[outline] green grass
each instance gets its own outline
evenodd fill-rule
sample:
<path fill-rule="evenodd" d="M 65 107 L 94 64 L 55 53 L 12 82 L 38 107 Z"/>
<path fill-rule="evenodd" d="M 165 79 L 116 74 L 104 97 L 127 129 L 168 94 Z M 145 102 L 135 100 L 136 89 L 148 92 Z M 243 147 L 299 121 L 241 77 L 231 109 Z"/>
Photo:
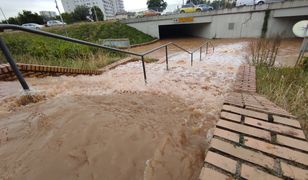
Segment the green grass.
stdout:
<path fill-rule="evenodd" d="M 22 32 L 10 32 L 8 33 L 1 33 L 0 36 L 3 37 L 17 62 L 36 64 L 61 66 L 85 69 L 97 69 L 116 61 L 126 56 L 125 54 L 117 53 L 92 47 L 77 44 L 55 39 Z M 74 38 L 96 43 L 101 39 L 114 38 L 126 38 L 130 39 L 131 44 L 137 44 L 147 42 L 153 40 L 152 37 L 124 24 L 117 22 L 101 22 L 97 23 L 89 23 L 75 24 L 67 26 L 68 36 Z M 47 28 L 43 30 L 58 34 L 65 35 L 65 30 L 61 27 L 54 28 Z"/>
<path fill-rule="evenodd" d="M 296 68 L 284 67 L 280 68 L 276 67 L 271 67 L 257 66 L 257 89 L 258 93 L 263 94 L 278 105 L 292 113 L 293 115 L 297 116 L 307 137 L 308 137 L 308 72 L 301 68 Z"/>

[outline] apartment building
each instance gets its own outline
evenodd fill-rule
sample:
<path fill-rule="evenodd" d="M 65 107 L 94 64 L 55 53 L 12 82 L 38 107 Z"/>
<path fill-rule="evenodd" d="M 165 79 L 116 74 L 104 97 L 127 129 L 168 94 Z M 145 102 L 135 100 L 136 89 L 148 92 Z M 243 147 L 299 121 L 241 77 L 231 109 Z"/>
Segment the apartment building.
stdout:
<path fill-rule="evenodd" d="M 114 16 L 118 13 L 124 12 L 124 5 L 123 0 L 61 0 L 63 5 L 64 11 L 69 13 L 73 12 L 75 8 L 79 5 L 84 5 L 89 7 L 98 6 L 103 12 L 106 17 L 112 17 Z"/>
<path fill-rule="evenodd" d="M 56 12 L 52 11 L 39 11 L 39 13 L 40 15 L 45 17 L 50 18 L 56 17 L 57 13 L 56 15 Z"/>

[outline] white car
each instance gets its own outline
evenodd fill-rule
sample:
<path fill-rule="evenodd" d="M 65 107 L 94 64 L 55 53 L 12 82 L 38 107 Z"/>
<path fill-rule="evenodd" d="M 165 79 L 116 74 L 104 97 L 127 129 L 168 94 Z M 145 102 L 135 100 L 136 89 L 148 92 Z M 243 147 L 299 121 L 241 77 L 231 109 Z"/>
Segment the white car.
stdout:
<path fill-rule="evenodd" d="M 242 6 L 259 5 L 273 3 L 278 2 L 282 2 L 285 0 L 237 0 L 236 3 L 236 5 L 237 7 Z"/>
<path fill-rule="evenodd" d="M 47 26 L 49 27 L 56 26 L 64 25 L 67 24 L 58 20 L 51 20 L 47 22 Z"/>
<path fill-rule="evenodd" d="M 22 28 L 23 27 L 34 29 L 40 29 L 44 27 L 45 26 L 34 23 L 25 23 L 27 24 L 22 24 Z"/>

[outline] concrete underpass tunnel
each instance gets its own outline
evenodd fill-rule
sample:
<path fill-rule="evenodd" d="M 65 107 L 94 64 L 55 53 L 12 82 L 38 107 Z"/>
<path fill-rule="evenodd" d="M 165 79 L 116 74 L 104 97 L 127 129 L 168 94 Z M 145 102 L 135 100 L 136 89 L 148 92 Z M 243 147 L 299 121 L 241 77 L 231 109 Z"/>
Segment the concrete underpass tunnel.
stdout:
<path fill-rule="evenodd" d="M 206 31 L 209 26 L 209 24 L 207 23 L 202 23 L 198 24 L 185 24 L 167 25 L 160 25 L 159 28 L 159 33 L 160 39 L 169 38 L 188 37 L 205 37 Z"/>

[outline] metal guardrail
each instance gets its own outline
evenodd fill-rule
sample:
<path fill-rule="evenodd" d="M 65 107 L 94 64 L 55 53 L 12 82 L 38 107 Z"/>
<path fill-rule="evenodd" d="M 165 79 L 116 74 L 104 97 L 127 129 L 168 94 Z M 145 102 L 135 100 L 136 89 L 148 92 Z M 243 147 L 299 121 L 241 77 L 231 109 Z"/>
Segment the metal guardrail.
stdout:
<path fill-rule="evenodd" d="M 209 45 L 211 45 L 214 51 L 215 49 L 212 43 L 209 41 L 203 44 L 199 47 L 192 51 L 189 51 L 183 48 L 175 43 L 171 42 L 142 53 L 137 53 L 116 48 L 106 46 L 81 40 L 68 37 L 60 35 L 33 29 L 25 28 L 21 26 L 4 24 L 0 24 L 0 32 L 8 29 L 13 30 L 18 30 L 27 32 L 44 36 L 58 39 L 66 41 L 80 44 L 94 47 L 108 50 L 116 52 L 123 53 L 136 56 L 141 57 L 142 64 L 145 84 L 146 82 L 147 84 L 147 78 L 144 57 L 147 55 L 158 50 L 165 48 L 166 58 L 166 69 L 169 70 L 168 47 L 168 46 L 172 45 L 176 47 L 185 52 L 189 53 L 191 56 L 191 65 L 193 65 L 193 55 L 196 51 L 200 50 L 200 62 L 202 58 L 202 49 L 205 45 L 206 47 L 206 54 L 208 51 Z M 11 67 L 13 71 L 17 77 L 20 83 L 24 90 L 29 91 L 29 87 L 22 74 L 19 70 L 14 59 L 7 46 L 4 40 L 0 36 L 0 48 Z"/>

